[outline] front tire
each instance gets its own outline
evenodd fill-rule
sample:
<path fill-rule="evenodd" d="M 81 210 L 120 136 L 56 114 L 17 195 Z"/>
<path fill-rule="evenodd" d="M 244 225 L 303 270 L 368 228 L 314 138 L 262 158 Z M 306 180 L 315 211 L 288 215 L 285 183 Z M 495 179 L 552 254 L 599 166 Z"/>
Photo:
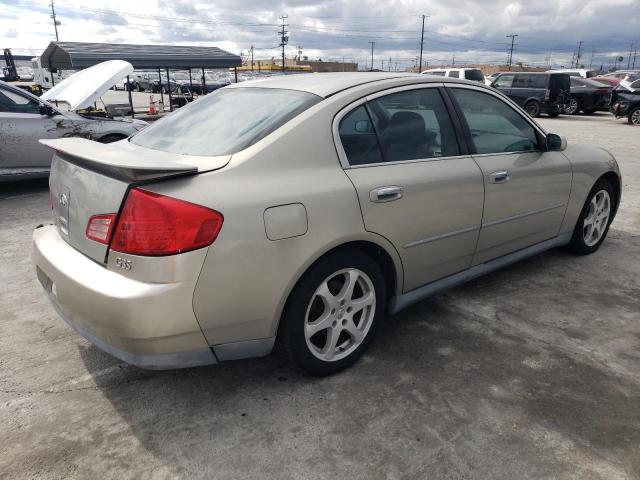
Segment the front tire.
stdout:
<path fill-rule="evenodd" d="M 525 106 L 525 110 L 530 116 L 535 118 L 540 116 L 541 108 L 539 102 L 535 101 L 529 101 Z"/>
<path fill-rule="evenodd" d="M 574 230 L 572 238 L 568 246 L 570 250 L 579 255 L 585 255 L 593 253 L 597 250 L 603 242 L 607 234 L 611 222 L 613 218 L 614 206 L 617 201 L 613 187 L 609 181 L 605 179 L 600 179 L 596 183 L 588 196 Z"/>
<path fill-rule="evenodd" d="M 628 123 L 636 126 L 640 126 L 640 107 L 637 107 L 629 113 L 628 118 Z"/>
<path fill-rule="evenodd" d="M 384 318 L 386 303 L 386 292 L 384 279 L 380 268 L 372 258 L 359 250 L 343 250 L 328 255 L 317 262 L 302 277 L 292 292 L 284 308 L 276 343 L 276 352 L 307 373 L 318 376 L 324 376 L 336 373 L 354 364 L 368 348 Z"/>

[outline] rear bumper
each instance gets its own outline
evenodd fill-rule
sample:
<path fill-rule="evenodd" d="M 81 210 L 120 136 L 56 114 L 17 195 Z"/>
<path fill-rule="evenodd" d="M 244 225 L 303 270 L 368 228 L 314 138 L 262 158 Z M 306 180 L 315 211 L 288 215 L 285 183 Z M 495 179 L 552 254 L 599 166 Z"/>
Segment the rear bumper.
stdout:
<path fill-rule="evenodd" d="M 129 278 L 108 269 L 80 253 L 62 239 L 54 225 L 34 230 L 32 258 L 39 280 L 59 315 L 81 335 L 104 351 L 128 363 L 145 368 L 158 369 L 179 368 L 218 363 L 206 340 L 193 313 L 192 302 L 195 281 L 180 281 L 173 283 L 147 283 Z"/>

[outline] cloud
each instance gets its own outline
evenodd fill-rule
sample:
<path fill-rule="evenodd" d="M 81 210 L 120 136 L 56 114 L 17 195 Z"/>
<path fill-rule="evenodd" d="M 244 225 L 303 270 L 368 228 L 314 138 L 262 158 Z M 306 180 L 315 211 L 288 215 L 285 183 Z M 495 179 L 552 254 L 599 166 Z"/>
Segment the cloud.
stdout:
<path fill-rule="evenodd" d="M 611 63 L 615 55 L 626 55 L 632 40 L 640 47 L 640 3 L 636 0 L 609 0 L 605 2 L 586 2 L 582 0 L 475 0 L 395 0 L 282 0 L 278 3 L 268 3 L 261 0 L 220 0 L 214 3 L 185 0 L 162 1 L 158 0 L 94 0 L 91 4 L 78 0 L 66 0 L 55 7 L 62 24 L 59 28 L 61 40 L 78 41 L 203 45 L 216 45 L 236 53 L 247 52 L 253 44 L 256 59 L 278 56 L 280 14 L 286 14 L 289 34 L 288 57 L 297 54 L 297 47 L 301 45 L 304 55 L 314 58 L 349 60 L 368 65 L 370 58 L 370 41 L 376 41 L 374 52 L 377 67 L 384 58 L 387 66 L 390 58 L 402 68 L 412 64 L 419 52 L 421 15 L 427 13 L 424 58 L 431 65 L 451 62 L 455 55 L 456 63 L 473 62 L 504 63 L 509 43 L 506 34 L 517 33 L 514 60 L 536 65 L 545 65 L 549 60 L 556 66 L 569 65 L 578 41 L 582 41 L 583 62 L 588 64 L 594 51 L 594 65 Z M 47 6 L 34 0 L 0 0 L 0 43 L 14 49 L 14 53 L 41 52 L 53 37 L 53 29 Z M 25 28 L 14 29 L 17 23 Z"/>

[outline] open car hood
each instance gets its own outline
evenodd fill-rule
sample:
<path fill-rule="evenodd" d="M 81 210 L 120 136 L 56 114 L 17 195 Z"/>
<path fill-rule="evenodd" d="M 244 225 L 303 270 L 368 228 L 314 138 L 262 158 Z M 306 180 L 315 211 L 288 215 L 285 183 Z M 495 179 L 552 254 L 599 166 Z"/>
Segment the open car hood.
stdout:
<path fill-rule="evenodd" d="M 51 102 L 55 101 L 68 103 L 70 110 L 74 111 L 90 107 L 109 89 L 118 81 L 133 72 L 133 66 L 128 62 L 121 60 L 109 60 L 78 72 L 65 79 L 43 94 L 40 98 Z"/>

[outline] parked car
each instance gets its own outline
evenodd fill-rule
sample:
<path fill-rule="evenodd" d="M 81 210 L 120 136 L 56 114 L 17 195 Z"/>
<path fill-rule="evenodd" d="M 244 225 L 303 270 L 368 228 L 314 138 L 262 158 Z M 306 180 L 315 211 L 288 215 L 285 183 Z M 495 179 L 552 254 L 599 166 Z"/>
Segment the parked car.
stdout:
<path fill-rule="evenodd" d="M 116 120 L 77 112 L 91 106 L 111 85 L 113 69 L 121 71 L 132 66 L 125 62 L 114 64 L 106 62 L 77 73 L 58 84 L 41 97 L 36 96 L 5 82 L 0 82 L 0 130 L 2 138 L 0 145 L 0 181 L 43 176 L 48 176 L 52 156 L 50 149 L 39 143 L 38 139 L 51 139 L 65 137 L 81 137 L 107 143 L 126 138 L 146 126 L 146 122 L 138 120 Z M 63 111 L 63 105 L 67 105 L 70 111 Z"/>
<path fill-rule="evenodd" d="M 490 86 L 497 77 L 501 72 L 496 72 L 488 76 L 485 76 L 485 80 L 484 81 L 485 85 Z"/>
<path fill-rule="evenodd" d="M 585 79 L 577 77 L 571 77 L 570 95 L 569 100 L 564 109 L 564 113 L 574 115 L 583 112 L 588 115 L 595 113 L 598 110 L 608 111 L 611 99 L 611 95 L 612 87 L 589 79 Z"/>
<path fill-rule="evenodd" d="M 603 75 L 599 75 L 595 77 L 591 77 L 590 80 L 599 82 L 600 83 L 614 87 L 620 83 L 621 79 L 609 76 Z"/>
<path fill-rule="evenodd" d="M 422 75 L 373 72 L 289 75 L 224 87 L 153 123 L 127 141 L 105 145 L 78 138 L 42 141 L 55 151 L 50 180 L 53 224 L 34 230 L 32 259 L 41 285 L 63 319 L 96 346 L 127 362 L 150 368 L 176 368 L 266 355 L 274 349 L 310 374 L 332 374 L 354 363 L 370 345 L 384 317 L 439 291 L 553 247 L 567 245 L 578 254 L 591 254 L 601 246 L 620 200 L 620 173 L 613 155 L 598 147 L 568 146 L 565 138 L 546 132 L 510 99 L 481 83 Z"/>
<path fill-rule="evenodd" d="M 552 117 L 558 116 L 565 108 L 570 96 L 570 76 L 564 73 L 530 72 L 500 73 L 493 82 L 491 86 L 502 92 L 513 100 L 527 112 L 531 117 L 537 117 L 541 114 L 546 114 Z"/>
<path fill-rule="evenodd" d="M 580 69 L 567 69 L 547 70 L 548 73 L 565 73 L 572 77 L 591 78 L 599 75 L 599 72 L 597 70 L 587 69 L 582 68 Z"/>
<path fill-rule="evenodd" d="M 617 119 L 618 118 L 626 116 L 630 124 L 640 126 L 640 74 L 631 74 L 626 77 L 620 83 L 612 92 L 611 111 Z"/>
<path fill-rule="evenodd" d="M 622 80 L 629 75 L 636 75 L 640 74 L 640 70 L 617 70 L 617 71 L 609 73 L 602 75 L 604 77 L 612 79 L 618 80 L 618 83 Z"/>
<path fill-rule="evenodd" d="M 441 69 L 431 69 L 423 71 L 422 74 L 431 75 L 442 76 L 452 78 L 458 78 L 470 80 L 479 82 L 484 84 L 485 78 L 480 69 L 474 68 L 445 68 Z"/>

